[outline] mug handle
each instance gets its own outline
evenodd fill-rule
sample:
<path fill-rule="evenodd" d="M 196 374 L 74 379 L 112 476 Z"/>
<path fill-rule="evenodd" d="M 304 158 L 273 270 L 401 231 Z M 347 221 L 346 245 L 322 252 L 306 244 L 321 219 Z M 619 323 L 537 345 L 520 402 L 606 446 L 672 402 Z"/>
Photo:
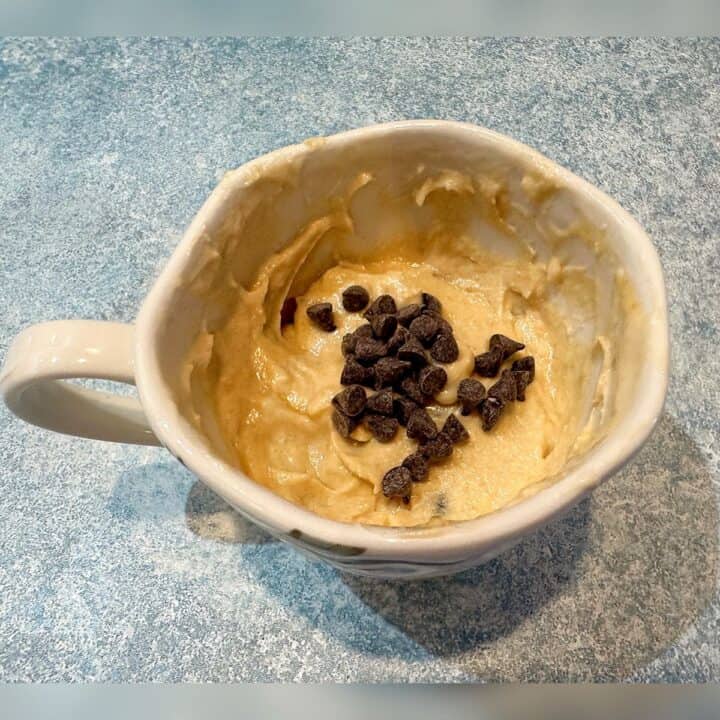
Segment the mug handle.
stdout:
<path fill-rule="evenodd" d="M 47 429 L 91 439 L 147 445 L 161 445 L 150 427 L 139 401 L 135 398 L 90 389 L 64 381 L 73 378 L 90 378 L 111 380 L 134 385 L 134 325 L 120 323 L 83 320 L 69 320 L 42 323 L 28 327 L 15 338 L 8 352 L 0 377 L 0 394 L 9 409 L 22 420 Z"/>

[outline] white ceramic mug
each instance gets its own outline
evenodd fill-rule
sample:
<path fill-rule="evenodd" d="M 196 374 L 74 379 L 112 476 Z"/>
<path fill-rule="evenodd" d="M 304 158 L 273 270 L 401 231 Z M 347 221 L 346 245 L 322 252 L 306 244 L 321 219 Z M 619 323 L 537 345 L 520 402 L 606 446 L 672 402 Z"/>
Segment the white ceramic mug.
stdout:
<path fill-rule="evenodd" d="M 43 323 L 23 330 L 10 347 L 0 379 L 0 392 L 11 411 L 24 420 L 52 430 L 95 439 L 144 444 L 162 444 L 238 511 L 276 536 L 346 571 L 383 577 L 419 577 L 447 574 L 485 562 L 578 502 L 627 461 L 647 439 L 662 409 L 666 391 L 669 353 L 666 302 L 661 266 L 651 241 L 631 216 L 601 191 L 527 147 L 504 136 L 469 124 L 429 120 L 400 122 L 364 128 L 278 150 L 228 173 L 196 216 L 141 308 L 136 325 L 78 320 Z M 215 238 L 233 229 L 239 207 L 273 201 L 273 193 L 301 223 L 308 220 L 298 209 L 298 197 L 318 178 L 343 171 L 343 164 L 361 163 L 363 155 L 387 150 L 388 163 L 399 153 L 414 153 L 421 164 L 425 158 L 441 158 L 449 165 L 472 162 L 473 156 L 491 157 L 521 168 L 533 167 L 553 176 L 582 211 L 603 227 L 609 244 L 620 260 L 647 314 L 646 341 L 637 350 L 640 355 L 632 403 L 603 440 L 566 469 L 556 482 L 523 501 L 476 520 L 425 529 L 384 528 L 336 522 L 314 514 L 287 501 L 251 480 L 227 460 L 189 418 L 178 400 L 181 363 L 206 311 L 192 285 L 198 281 L 194 268 L 217 262 Z M 137 384 L 140 400 L 92 390 L 64 381 L 74 378 L 100 378 Z M 237 243 L 236 256 L 251 269 L 279 247 Z M 295 185 L 280 182 L 290 168 L 295 174 Z"/>

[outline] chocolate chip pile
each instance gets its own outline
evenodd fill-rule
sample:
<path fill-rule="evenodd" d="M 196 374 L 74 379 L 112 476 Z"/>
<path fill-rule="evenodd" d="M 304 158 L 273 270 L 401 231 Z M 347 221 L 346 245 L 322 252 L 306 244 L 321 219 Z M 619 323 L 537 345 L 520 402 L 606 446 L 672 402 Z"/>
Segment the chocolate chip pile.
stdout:
<path fill-rule="evenodd" d="M 456 415 L 450 414 L 440 430 L 426 409 L 447 384 L 447 373 L 440 365 L 455 362 L 460 354 L 451 324 L 442 316 L 441 302 L 430 293 L 422 293 L 421 302 L 398 308 L 392 296 L 384 294 L 371 301 L 366 289 L 356 285 L 346 288 L 342 295 L 343 309 L 354 313 L 362 311 L 367 322 L 342 338 L 342 351 L 345 361 L 340 381 L 346 387 L 333 398 L 332 422 L 340 435 L 347 438 L 362 422 L 377 441 L 389 443 L 396 435 L 400 426 L 405 427 L 407 436 L 418 443 L 418 449 L 385 474 L 382 485 L 384 495 L 409 503 L 413 484 L 428 479 L 430 464 L 440 462 L 451 455 L 455 444 L 468 440 L 469 434 Z M 501 377 L 488 389 L 476 378 L 465 378 L 459 384 L 457 394 L 463 416 L 478 410 L 484 431 L 491 431 L 509 402 L 525 400 L 525 391 L 534 378 L 534 359 L 529 356 L 514 361 L 511 367 L 500 371 L 502 364 L 526 346 L 503 335 L 495 334 L 490 338 L 488 351 L 475 357 L 475 372 L 482 377 Z M 336 328 L 331 302 L 311 304 L 306 311 L 311 321 L 322 330 L 332 333 Z"/>

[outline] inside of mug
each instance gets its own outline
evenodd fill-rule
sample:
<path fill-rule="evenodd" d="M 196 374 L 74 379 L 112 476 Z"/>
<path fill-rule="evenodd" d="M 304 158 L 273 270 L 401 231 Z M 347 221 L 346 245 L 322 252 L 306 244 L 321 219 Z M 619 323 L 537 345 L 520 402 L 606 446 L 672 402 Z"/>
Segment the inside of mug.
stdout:
<path fill-rule="evenodd" d="M 579 266 L 595 281 L 596 292 L 589 303 L 559 287 L 548 300 L 575 318 L 577 343 L 587 343 L 591 369 L 578 392 L 584 408 L 583 426 L 590 428 L 572 463 L 600 441 L 634 404 L 637 381 L 648 368 L 648 326 L 653 313 L 652 288 L 627 239 L 628 229 L 613 210 L 565 178 L 552 163 L 486 134 L 445 132 L 428 126 L 314 140 L 268 155 L 226 175 L 207 207 L 205 221 L 183 243 L 186 253 L 181 273 L 174 280 L 171 299 L 163 306 L 157 346 L 164 348 L 158 362 L 180 412 L 200 433 L 213 452 L 232 462 L 232 454 L 223 439 L 211 400 L 212 333 L 222 327 L 234 309 L 239 288 L 250 288 L 264 262 L 287 247 L 303 232 L 316 233 L 311 251 L 299 263 L 289 292 L 298 295 L 339 260 L 363 263 L 399 236 L 423 237 L 440 225 L 460 233 L 500 256 L 550 263 L 554 257 L 565 266 Z M 595 341 L 599 337 L 612 339 L 607 345 Z M 527 491 L 533 493 L 557 477 Z M 196 361 L 187 363 L 191 351 Z"/>

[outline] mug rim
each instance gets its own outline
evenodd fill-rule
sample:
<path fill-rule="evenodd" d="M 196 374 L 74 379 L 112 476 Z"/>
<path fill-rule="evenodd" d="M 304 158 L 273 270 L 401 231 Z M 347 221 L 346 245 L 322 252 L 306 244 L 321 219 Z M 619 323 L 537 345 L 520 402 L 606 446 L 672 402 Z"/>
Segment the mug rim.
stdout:
<path fill-rule="evenodd" d="M 241 512 L 273 532 L 295 533 L 328 547 L 338 546 L 362 549 L 363 555 L 412 560 L 416 558 L 444 557 L 461 559 L 471 552 L 481 552 L 527 534 L 570 508 L 628 462 L 646 442 L 662 412 L 668 387 L 669 339 L 666 293 L 662 269 L 655 246 L 638 222 L 619 204 L 595 186 L 526 145 L 503 134 L 470 123 L 427 119 L 398 121 L 356 128 L 314 141 L 342 145 L 367 138 L 418 130 L 452 135 L 460 142 L 481 141 L 499 146 L 512 158 L 528 160 L 613 216 L 622 226 L 623 244 L 633 244 L 633 251 L 641 260 L 655 319 L 649 323 L 647 356 L 652 357 L 656 372 L 642 376 L 636 386 L 636 402 L 610 431 L 607 436 L 558 481 L 513 504 L 477 518 L 430 528 L 387 527 L 343 522 L 326 518 L 284 499 L 206 449 L 198 432 L 177 410 L 155 354 L 158 327 L 178 277 L 194 245 L 201 239 L 210 219 L 221 216 L 230 190 L 248 184 L 267 168 L 312 152 L 312 140 L 276 149 L 226 173 L 195 216 L 143 302 L 136 324 L 135 361 L 137 390 L 152 429 L 163 444 L 212 489 Z"/>

